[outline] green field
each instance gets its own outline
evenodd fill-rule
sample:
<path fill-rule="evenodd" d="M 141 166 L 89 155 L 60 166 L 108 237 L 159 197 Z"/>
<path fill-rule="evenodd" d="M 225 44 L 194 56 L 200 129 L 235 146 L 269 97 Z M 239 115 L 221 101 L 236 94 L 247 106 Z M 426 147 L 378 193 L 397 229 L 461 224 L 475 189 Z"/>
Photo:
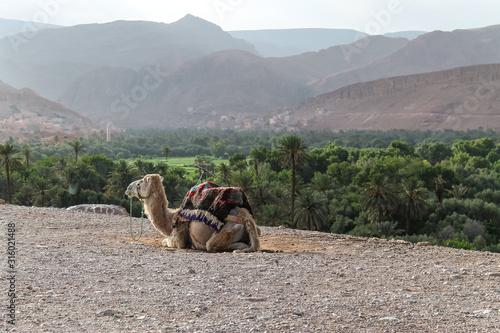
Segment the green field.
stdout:
<path fill-rule="evenodd" d="M 199 170 L 195 167 L 193 167 L 196 157 L 192 156 L 193 157 L 170 157 L 166 161 L 164 157 L 157 157 L 150 159 L 144 159 L 144 161 L 156 163 L 167 163 L 167 165 L 174 167 L 181 167 L 185 168 L 188 174 L 193 174 Z M 229 163 L 228 159 L 213 159 L 213 164 L 217 165 L 221 163 Z M 137 159 L 129 159 L 129 163 L 133 163 Z"/>

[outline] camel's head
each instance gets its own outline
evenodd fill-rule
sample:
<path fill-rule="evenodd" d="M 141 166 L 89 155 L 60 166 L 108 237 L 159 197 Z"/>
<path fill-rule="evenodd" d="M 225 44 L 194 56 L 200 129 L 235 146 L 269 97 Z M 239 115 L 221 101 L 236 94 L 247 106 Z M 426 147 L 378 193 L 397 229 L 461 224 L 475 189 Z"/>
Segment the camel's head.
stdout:
<path fill-rule="evenodd" d="M 157 191 L 163 191 L 163 187 L 162 180 L 163 182 L 163 177 L 157 174 L 148 174 L 142 179 L 135 181 L 130 184 L 125 192 L 126 195 L 130 197 L 136 197 L 141 200 L 146 199 L 153 193 Z"/>

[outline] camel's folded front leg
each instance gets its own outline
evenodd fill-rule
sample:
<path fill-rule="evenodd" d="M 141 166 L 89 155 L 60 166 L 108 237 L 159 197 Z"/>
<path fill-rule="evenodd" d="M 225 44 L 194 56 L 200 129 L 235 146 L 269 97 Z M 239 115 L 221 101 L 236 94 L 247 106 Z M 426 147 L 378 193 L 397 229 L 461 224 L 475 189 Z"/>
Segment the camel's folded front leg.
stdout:
<path fill-rule="evenodd" d="M 164 238 L 162 242 L 162 246 L 172 248 L 179 248 L 177 240 L 172 237 L 173 236 L 169 236 L 165 238 Z"/>
<path fill-rule="evenodd" d="M 166 237 L 162 242 L 162 245 L 166 247 L 173 248 L 177 248 L 181 249 L 186 248 L 187 244 L 187 233 L 188 223 L 184 222 L 178 222 L 177 227 L 173 228 L 172 231 L 171 235 Z"/>

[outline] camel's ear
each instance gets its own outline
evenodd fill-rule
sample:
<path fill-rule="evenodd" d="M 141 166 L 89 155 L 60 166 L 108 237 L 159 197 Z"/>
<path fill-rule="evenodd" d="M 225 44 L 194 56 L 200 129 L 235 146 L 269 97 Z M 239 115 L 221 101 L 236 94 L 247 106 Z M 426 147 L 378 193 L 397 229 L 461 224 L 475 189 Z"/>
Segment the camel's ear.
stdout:
<path fill-rule="evenodd" d="M 164 177 L 162 176 L 160 176 L 160 180 L 163 181 Z"/>
<path fill-rule="evenodd" d="M 150 183 L 151 179 L 151 176 L 148 176 L 144 178 L 144 182 L 149 183 Z"/>

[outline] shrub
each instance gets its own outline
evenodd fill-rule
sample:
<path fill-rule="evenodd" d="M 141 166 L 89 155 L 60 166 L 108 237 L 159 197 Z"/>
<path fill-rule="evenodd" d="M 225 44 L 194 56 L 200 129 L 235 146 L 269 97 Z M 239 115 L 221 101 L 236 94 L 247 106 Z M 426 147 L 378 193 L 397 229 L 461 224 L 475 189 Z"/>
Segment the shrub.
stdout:
<path fill-rule="evenodd" d="M 442 246 L 454 248 L 459 249 L 471 250 L 475 250 L 473 244 L 464 240 L 459 240 L 458 238 L 454 238 L 454 239 L 445 240 L 442 244 Z"/>
<path fill-rule="evenodd" d="M 429 242 L 433 245 L 438 245 L 439 241 L 435 238 L 431 236 L 425 235 L 427 234 L 423 234 L 421 235 L 407 235 L 396 237 L 395 238 L 395 239 L 399 239 L 407 241 L 413 243 L 425 242 Z"/>
<path fill-rule="evenodd" d="M 473 243 L 474 248 L 481 251 L 482 250 L 487 246 L 486 241 L 484 237 L 480 235 L 478 235 L 478 236 L 474 238 Z"/>
<path fill-rule="evenodd" d="M 483 236 L 485 231 L 485 227 L 484 226 L 481 222 L 477 221 L 471 221 L 473 220 L 466 222 L 463 228 L 463 231 L 467 237 L 470 242 L 471 242 L 478 236 Z"/>
<path fill-rule="evenodd" d="M 386 221 L 384 222 L 376 223 L 375 228 L 376 231 L 380 237 L 388 237 L 402 233 L 405 230 L 401 229 L 397 229 L 398 223 L 399 222 Z"/>
<path fill-rule="evenodd" d="M 450 239 L 455 232 L 455 230 L 453 226 L 449 225 L 440 230 L 436 235 L 436 237 L 440 240 L 445 240 Z"/>

